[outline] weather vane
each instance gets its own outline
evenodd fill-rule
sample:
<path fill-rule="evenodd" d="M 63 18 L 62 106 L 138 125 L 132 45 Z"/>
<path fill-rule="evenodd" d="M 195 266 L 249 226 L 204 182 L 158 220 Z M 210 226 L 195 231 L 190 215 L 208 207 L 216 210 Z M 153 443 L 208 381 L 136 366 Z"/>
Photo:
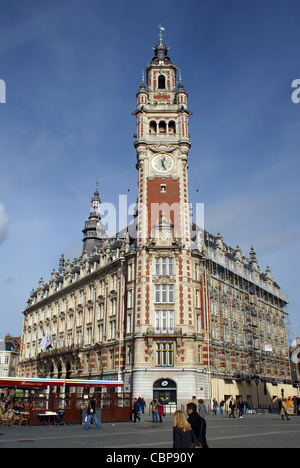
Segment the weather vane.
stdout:
<path fill-rule="evenodd" d="M 166 31 L 165 30 L 164 26 L 163 28 L 161 24 L 158 25 L 160 31 L 159 35 L 160 43 L 163 43 L 163 35 L 162 31 Z"/>

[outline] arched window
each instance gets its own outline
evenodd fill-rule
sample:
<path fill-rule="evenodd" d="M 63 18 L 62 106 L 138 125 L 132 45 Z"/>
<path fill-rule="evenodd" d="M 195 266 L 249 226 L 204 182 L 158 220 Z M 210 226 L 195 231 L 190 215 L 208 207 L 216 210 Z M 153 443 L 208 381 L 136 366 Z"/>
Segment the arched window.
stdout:
<path fill-rule="evenodd" d="M 150 121 L 149 127 L 149 131 L 150 135 L 152 133 L 157 133 L 157 126 L 156 122 L 152 120 L 153 121 Z"/>
<path fill-rule="evenodd" d="M 166 133 L 166 122 L 164 121 L 160 121 L 159 124 L 159 133 Z"/>
<path fill-rule="evenodd" d="M 158 80 L 158 88 L 161 89 L 165 89 L 166 86 L 165 85 L 166 81 L 165 83 L 165 76 L 163 75 L 159 75 Z"/>
<path fill-rule="evenodd" d="M 176 131 L 176 126 L 175 121 L 170 121 L 168 127 L 168 132 L 170 133 L 174 133 L 175 135 Z"/>

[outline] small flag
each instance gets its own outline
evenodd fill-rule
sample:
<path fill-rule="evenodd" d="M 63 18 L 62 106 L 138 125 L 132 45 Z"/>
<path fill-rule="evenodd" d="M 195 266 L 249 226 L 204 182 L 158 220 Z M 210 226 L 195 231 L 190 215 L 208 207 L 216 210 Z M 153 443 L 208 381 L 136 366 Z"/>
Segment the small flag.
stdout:
<path fill-rule="evenodd" d="M 40 347 L 42 351 L 49 350 L 51 347 L 52 349 L 53 340 L 50 329 L 46 335 L 43 332 L 43 337 L 40 344 Z"/>
<path fill-rule="evenodd" d="M 48 349 L 52 348 L 53 340 L 50 329 L 49 330 L 46 336 L 46 350 L 50 350 Z"/>
<path fill-rule="evenodd" d="M 40 344 L 40 348 L 43 352 L 46 349 L 47 339 L 44 333 L 43 332 L 43 337 Z"/>

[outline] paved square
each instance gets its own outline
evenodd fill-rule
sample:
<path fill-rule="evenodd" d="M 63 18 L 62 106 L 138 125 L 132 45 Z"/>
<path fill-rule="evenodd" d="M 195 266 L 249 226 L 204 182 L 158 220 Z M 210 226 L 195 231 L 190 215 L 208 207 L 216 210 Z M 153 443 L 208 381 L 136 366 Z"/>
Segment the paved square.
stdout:
<path fill-rule="evenodd" d="M 92 425 L 90 431 L 85 431 L 81 425 L 68 426 L 24 427 L 15 426 L 11 427 L 0 427 L 0 449 L 5 448 L 101 448 L 115 449 L 120 448 L 128 449 L 132 448 L 141 449 L 172 449 L 172 430 L 173 418 L 170 414 L 163 418 L 163 423 L 153 424 L 149 415 L 143 415 L 140 422 L 116 423 L 114 425 L 110 423 L 102 424 L 98 431 Z M 207 438 L 210 448 L 300 448 L 300 417 L 291 416 L 289 421 L 282 421 L 280 415 L 245 415 L 243 419 L 231 419 L 227 417 L 208 415 L 207 420 Z"/>

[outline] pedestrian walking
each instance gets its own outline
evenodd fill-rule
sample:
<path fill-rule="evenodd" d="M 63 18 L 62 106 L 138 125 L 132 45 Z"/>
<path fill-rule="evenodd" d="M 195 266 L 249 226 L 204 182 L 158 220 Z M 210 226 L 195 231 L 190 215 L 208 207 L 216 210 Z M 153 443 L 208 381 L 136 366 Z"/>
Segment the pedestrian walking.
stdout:
<path fill-rule="evenodd" d="M 216 417 L 218 410 L 218 406 L 219 406 L 217 401 L 214 397 L 213 402 L 213 413 Z"/>
<path fill-rule="evenodd" d="M 206 436 L 206 423 L 205 419 L 200 416 L 197 412 L 197 408 L 196 404 L 191 402 L 187 404 L 186 410 L 189 417 L 188 418 L 188 422 L 191 426 L 197 441 L 201 444 L 203 448 L 209 448 L 207 443 Z"/>
<path fill-rule="evenodd" d="M 158 401 L 158 404 L 156 408 L 159 416 L 159 422 L 162 423 L 162 417 L 164 414 L 164 403 L 162 397 L 159 403 Z"/>
<path fill-rule="evenodd" d="M 224 416 L 224 413 L 225 401 L 222 399 L 220 402 L 219 406 L 220 408 L 221 415 Z"/>
<path fill-rule="evenodd" d="M 237 404 L 237 408 L 239 417 L 239 419 L 243 419 L 244 405 L 243 401 L 241 400 L 239 400 Z"/>
<path fill-rule="evenodd" d="M 286 403 L 287 399 L 285 398 L 283 398 L 281 406 L 281 416 L 283 421 L 284 421 L 284 417 L 286 416 L 286 420 L 288 421 L 290 420 L 288 416 L 287 408 L 287 404 Z"/>
<path fill-rule="evenodd" d="M 96 429 L 99 429 L 99 426 L 96 415 L 96 401 L 94 397 L 92 397 L 88 404 L 87 411 L 87 417 L 85 426 L 84 430 L 89 430 L 90 421 L 93 420 L 94 424 L 95 422 Z"/>
<path fill-rule="evenodd" d="M 143 397 L 139 397 L 139 399 L 138 399 L 140 403 L 142 414 L 143 415 L 144 415 L 144 411 L 146 406 L 146 403 Z"/>
<path fill-rule="evenodd" d="M 157 409 L 158 403 L 157 399 L 153 399 L 150 404 L 150 405 L 152 408 L 152 421 L 153 423 L 157 423 L 158 421 L 158 411 Z"/>
<path fill-rule="evenodd" d="M 199 403 L 198 410 L 200 416 L 205 419 L 207 415 L 207 411 L 205 406 L 204 403 L 203 399 L 199 399 L 198 402 Z"/>
<path fill-rule="evenodd" d="M 229 417 L 230 419 L 232 415 L 234 419 L 235 417 L 235 416 L 234 412 L 236 408 L 236 404 L 234 398 L 232 397 L 229 404 L 229 407 L 231 411 L 229 415 Z"/>
<path fill-rule="evenodd" d="M 132 421 L 136 423 L 137 418 L 140 422 L 140 418 L 139 414 L 140 410 L 140 405 L 137 398 L 134 398 L 133 411 L 134 421 Z"/>
<path fill-rule="evenodd" d="M 188 422 L 184 414 L 181 410 L 176 410 L 174 414 L 173 437 L 173 448 L 191 448 L 196 441 L 196 438 L 192 430 L 191 426 Z"/>

